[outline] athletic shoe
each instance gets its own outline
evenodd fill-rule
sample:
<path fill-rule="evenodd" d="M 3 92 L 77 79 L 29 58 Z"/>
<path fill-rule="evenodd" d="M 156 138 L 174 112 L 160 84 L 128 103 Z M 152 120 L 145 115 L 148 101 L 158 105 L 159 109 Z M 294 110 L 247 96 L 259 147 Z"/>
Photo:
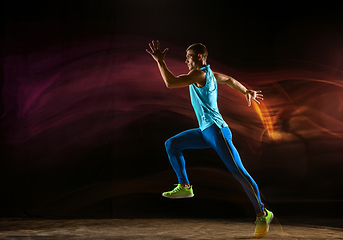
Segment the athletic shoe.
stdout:
<path fill-rule="evenodd" d="M 174 184 L 177 185 L 172 191 L 170 191 L 162 193 L 163 198 L 164 197 L 177 199 L 180 198 L 190 198 L 194 196 L 192 186 L 189 187 L 191 188 L 186 188 L 184 187 L 180 184 Z"/>
<path fill-rule="evenodd" d="M 261 217 L 256 217 L 256 221 L 255 222 L 256 226 L 254 234 L 254 238 L 261 238 L 265 236 L 268 232 L 269 230 L 269 226 L 274 217 L 273 213 L 272 212 L 265 209 L 266 215 Z"/>

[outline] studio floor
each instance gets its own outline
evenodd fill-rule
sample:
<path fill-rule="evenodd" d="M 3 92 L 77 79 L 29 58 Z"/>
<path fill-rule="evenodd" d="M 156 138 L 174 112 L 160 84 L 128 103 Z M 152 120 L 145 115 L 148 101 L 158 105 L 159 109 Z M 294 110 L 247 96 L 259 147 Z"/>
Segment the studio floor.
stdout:
<path fill-rule="evenodd" d="M 167 239 L 175 240 L 188 239 L 194 239 L 198 240 L 203 239 L 252 239 L 255 225 L 253 219 L 177 219 L 173 218 L 165 219 L 70 219 L 66 220 L 60 219 L 30 219 L 4 218 L 0 220 L 0 239 L 37 239 L 41 240 L 50 239 L 96 239 L 139 240 L 144 239 L 148 240 Z M 311 219 L 287 218 L 285 219 L 275 219 L 271 225 L 269 234 L 262 239 L 309 239 L 313 240 L 324 239 L 343 239 L 343 219 Z"/>

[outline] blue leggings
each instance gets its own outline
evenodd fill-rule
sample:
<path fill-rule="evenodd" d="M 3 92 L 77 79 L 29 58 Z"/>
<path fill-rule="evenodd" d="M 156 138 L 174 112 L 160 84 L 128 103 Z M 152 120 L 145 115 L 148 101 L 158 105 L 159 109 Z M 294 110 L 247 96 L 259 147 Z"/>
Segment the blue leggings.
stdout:
<path fill-rule="evenodd" d="M 185 149 L 202 149 L 212 147 L 219 155 L 226 166 L 237 180 L 241 183 L 248 196 L 253 204 L 256 213 L 260 213 L 264 210 L 264 206 L 260 198 L 258 187 L 254 180 L 248 173 L 244 167 L 237 151 L 232 142 L 232 135 L 230 129 L 227 127 L 220 129 L 214 124 L 202 131 L 198 128 L 185 131 L 176 135 L 165 142 L 166 150 L 171 164 L 178 178 L 179 184 L 189 184 L 185 167 L 185 161 L 181 151 Z"/>

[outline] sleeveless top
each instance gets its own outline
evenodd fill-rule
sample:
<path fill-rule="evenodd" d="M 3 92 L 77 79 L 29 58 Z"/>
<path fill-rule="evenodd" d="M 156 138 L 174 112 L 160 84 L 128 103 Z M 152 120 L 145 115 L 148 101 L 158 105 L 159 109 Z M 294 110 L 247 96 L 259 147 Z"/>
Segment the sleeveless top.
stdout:
<path fill-rule="evenodd" d="M 220 129 L 228 126 L 226 122 L 223 119 L 219 111 L 217 103 L 217 82 L 209 65 L 205 65 L 205 66 L 199 69 L 206 73 L 206 85 L 200 88 L 193 84 L 189 85 L 190 96 L 192 105 L 194 109 L 201 131 L 202 131 L 214 124 L 216 124 Z"/>

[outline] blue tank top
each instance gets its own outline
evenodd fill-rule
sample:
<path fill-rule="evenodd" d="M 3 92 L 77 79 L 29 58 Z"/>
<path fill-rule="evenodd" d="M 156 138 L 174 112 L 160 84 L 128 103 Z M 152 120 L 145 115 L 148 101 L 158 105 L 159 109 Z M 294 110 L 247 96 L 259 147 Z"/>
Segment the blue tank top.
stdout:
<path fill-rule="evenodd" d="M 228 126 L 224 120 L 219 112 L 217 101 L 217 82 L 210 67 L 210 65 L 206 65 L 200 69 L 206 73 L 206 85 L 200 88 L 193 84 L 189 85 L 190 96 L 192 105 L 194 109 L 201 131 L 202 131 L 214 124 L 216 124 L 220 129 Z"/>

